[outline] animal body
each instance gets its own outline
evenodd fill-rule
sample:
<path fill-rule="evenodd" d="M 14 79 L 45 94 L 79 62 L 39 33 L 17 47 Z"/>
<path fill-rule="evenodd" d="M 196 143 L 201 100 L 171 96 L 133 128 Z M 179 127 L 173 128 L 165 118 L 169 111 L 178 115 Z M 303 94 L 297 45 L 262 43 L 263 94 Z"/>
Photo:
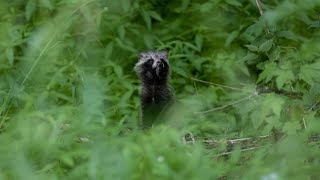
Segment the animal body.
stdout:
<path fill-rule="evenodd" d="M 141 106 L 141 124 L 143 129 L 149 128 L 157 122 L 162 121 L 161 115 L 164 114 L 169 105 L 174 101 L 174 96 L 171 88 L 169 84 L 170 68 L 168 57 L 168 53 L 165 51 L 150 51 L 140 53 L 138 61 L 135 66 L 135 70 L 140 79 L 141 83 L 141 92 L 140 96 Z"/>

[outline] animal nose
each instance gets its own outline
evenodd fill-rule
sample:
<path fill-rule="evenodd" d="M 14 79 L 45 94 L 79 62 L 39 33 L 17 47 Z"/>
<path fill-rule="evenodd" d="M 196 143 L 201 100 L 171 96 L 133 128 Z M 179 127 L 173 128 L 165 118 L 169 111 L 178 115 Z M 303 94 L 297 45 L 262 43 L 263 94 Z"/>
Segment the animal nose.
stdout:
<path fill-rule="evenodd" d="M 158 65 L 162 62 L 159 61 L 157 61 L 157 65 Z"/>

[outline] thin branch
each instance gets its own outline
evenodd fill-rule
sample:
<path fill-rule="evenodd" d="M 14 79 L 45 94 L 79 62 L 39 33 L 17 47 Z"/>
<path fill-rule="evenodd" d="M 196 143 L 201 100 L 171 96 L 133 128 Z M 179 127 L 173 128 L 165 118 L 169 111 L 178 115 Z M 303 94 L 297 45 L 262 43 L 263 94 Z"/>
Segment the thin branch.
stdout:
<path fill-rule="evenodd" d="M 261 0 L 256 0 L 256 3 L 259 10 L 260 15 L 263 16 L 263 12 Z M 266 23 L 264 23 L 265 29 L 268 35 L 270 32 L 270 31 Z"/>
<path fill-rule="evenodd" d="M 303 95 L 304 94 L 300 92 L 296 92 L 281 90 L 275 89 L 265 86 L 257 86 L 257 91 L 260 96 L 260 94 L 269 93 L 273 93 L 286 96 L 292 98 L 297 99 L 301 99 Z"/>
<path fill-rule="evenodd" d="M 311 106 L 308 111 L 312 111 L 320 102 L 320 100 L 318 101 Z"/>
<path fill-rule="evenodd" d="M 26 81 L 30 75 L 31 74 L 38 63 L 43 55 L 46 51 L 51 43 L 55 38 L 56 32 L 51 36 L 51 39 L 46 43 L 44 47 L 41 51 L 37 57 L 37 58 L 28 72 L 20 85 L 20 87 L 23 86 Z"/>
<path fill-rule="evenodd" d="M 228 152 L 226 152 L 214 155 L 212 156 L 215 157 L 224 156 L 229 155 L 234 152 L 230 151 Z M 240 150 L 240 152 L 242 152 L 251 151 L 262 147 L 251 147 L 253 148 L 249 148 Z"/>
<path fill-rule="evenodd" d="M 308 129 L 307 128 L 306 122 L 304 116 L 302 119 L 303 121 L 304 129 Z"/>
<path fill-rule="evenodd" d="M 263 15 L 262 4 L 260 0 L 256 0 L 256 3 L 259 10 L 261 17 Z"/>
<path fill-rule="evenodd" d="M 194 113 L 197 114 L 205 114 L 220 110 L 228 107 L 231 106 L 244 102 L 251 99 L 252 98 L 258 95 L 258 93 L 254 92 L 256 93 L 251 94 L 251 95 L 239 100 L 233 102 L 219 107 L 204 111 L 196 112 Z"/>
<path fill-rule="evenodd" d="M 186 136 L 190 136 L 190 132 L 184 136 L 183 139 L 184 140 L 184 144 L 195 144 L 195 142 L 200 142 L 204 144 L 208 149 L 213 149 L 219 147 L 226 147 L 224 151 L 221 153 L 215 155 L 212 157 L 216 157 L 228 155 L 232 154 L 234 147 L 239 146 L 240 148 L 240 152 L 244 152 L 253 150 L 264 147 L 268 147 L 271 144 L 277 143 L 274 140 L 272 135 L 266 135 L 254 137 L 243 138 L 224 140 L 226 139 L 218 140 L 214 140 L 209 138 L 211 137 L 202 137 L 194 136 L 186 138 Z M 306 143 L 312 143 L 316 142 L 319 143 L 320 139 L 320 134 L 316 134 L 314 135 L 309 137 L 307 141 L 304 142 Z M 285 134 L 280 136 L 285 137 Z"/>
<path fill-rule="evenodd" d="M 252 93 L 252 91 L 248 91 L 240 88 L 232 87 L 224 85 L 219 84 L 206 81 L 194 78 L 191 78 L 191 80 L 192 80 L 203 83 L 208 84 L 215 86 L 216 86 L 229 89 L 233 90 L 237 90 L 241 91 L 248 92 Z"/>

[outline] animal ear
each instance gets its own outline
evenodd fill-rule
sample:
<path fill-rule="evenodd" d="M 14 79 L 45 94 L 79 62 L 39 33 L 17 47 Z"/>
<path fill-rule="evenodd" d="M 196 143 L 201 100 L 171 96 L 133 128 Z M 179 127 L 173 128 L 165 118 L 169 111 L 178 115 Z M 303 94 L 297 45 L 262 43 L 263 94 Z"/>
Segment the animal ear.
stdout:
<path fill-rule="evenodd" d="M 166 49 L 165 51 L 161 51 L 161 56 L 168 60 L 168 51 Z"/>
<path fill-rule="evenodd" d="M 139 55 L 139 59 L 141 59 L 145 57 L 145 53 L 144 52 L 140 52 Z"/>

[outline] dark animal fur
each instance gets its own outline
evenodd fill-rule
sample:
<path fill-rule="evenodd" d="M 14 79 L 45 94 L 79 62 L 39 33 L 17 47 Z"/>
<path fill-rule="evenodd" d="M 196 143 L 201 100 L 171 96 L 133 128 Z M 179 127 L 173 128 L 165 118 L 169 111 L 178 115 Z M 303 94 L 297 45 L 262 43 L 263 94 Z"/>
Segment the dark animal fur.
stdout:
<path fill-rule="evenodd" d="M 167 55 L 167 52 L 158 52 L 153 51 L 149 52 L 141 53 L 139 59 L 138 63 L 136 65 L 135 69 L 141 81 L 142 88 L 140 97 L 141 101 L 141 118 L 142 128 L 150 128 L 155 123 L 162 120 L 161 116 L 166 110 L 170 104 L 174 101 L 174 97 L 171 88 L 168 83 L 168 79 L 170 74 L 170 67 Z M 156 68 L 152 67 L 156 65 Z"/>

